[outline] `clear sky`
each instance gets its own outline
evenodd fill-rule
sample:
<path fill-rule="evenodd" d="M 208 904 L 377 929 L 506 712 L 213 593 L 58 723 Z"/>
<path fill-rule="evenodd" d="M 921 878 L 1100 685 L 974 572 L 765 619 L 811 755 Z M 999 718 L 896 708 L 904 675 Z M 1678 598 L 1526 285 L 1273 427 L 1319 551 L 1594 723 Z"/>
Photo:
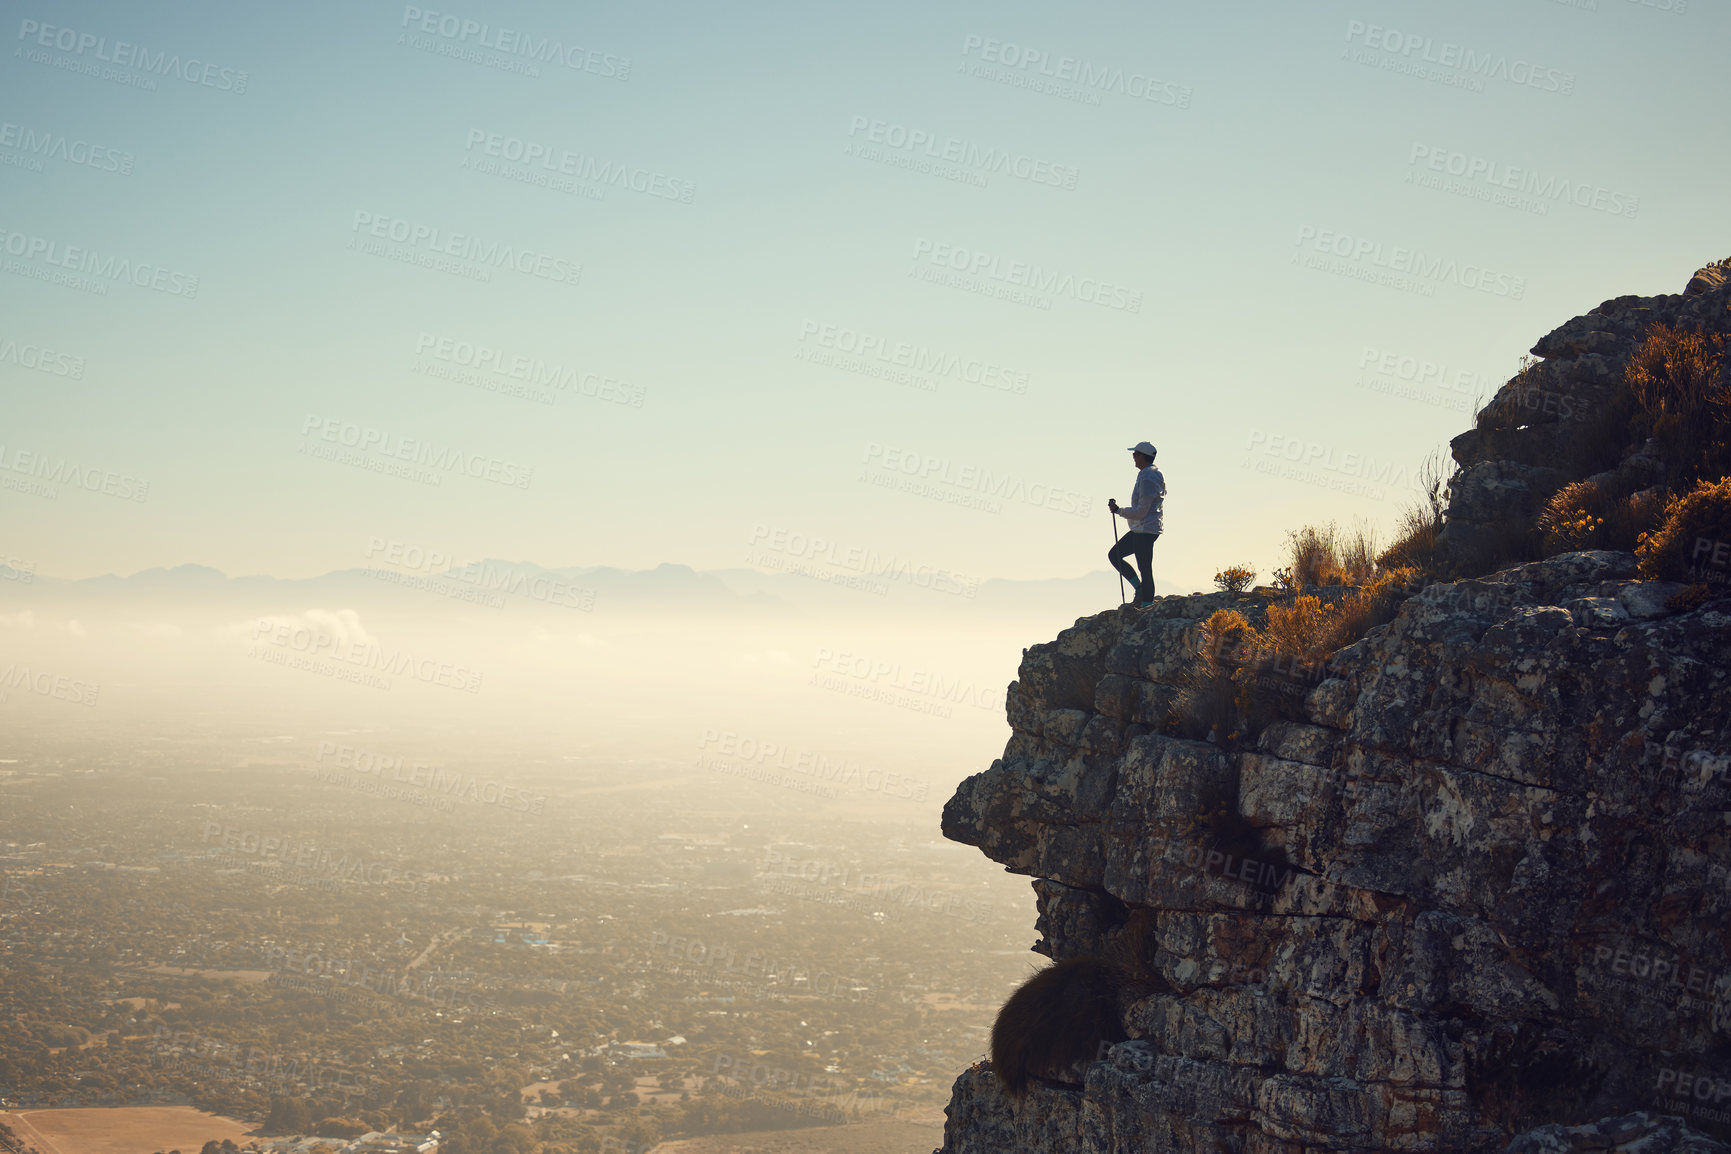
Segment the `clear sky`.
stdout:
<path fill-rule="evenodd" d="M 1539 335 L 1610 296 L 1678 291 L 1697 265 L 1731 252 L 1724 202 L 1727 6 L 1698 0 L 1529 0 L 1012 4 L 433 4 L 158 5 L 28 1 L 10 7 L 0 94 L 0 554 L 67 578 L 198 561 L 230 572 L 296 577 L 361 565 L 375 537 L 548 565 L 740 567 L 754 536 L 787 529 L 988 577 L 1064 577 L 1103 567 L 1107 496 L 1129 497 L 1129 444 L 1153 439 L 1170 491 L 1156 568 L 1197 583 L 1233 560 L 1272 565 L 1285 530 L 1311 520 L 1391 526 L 1420 461 L 1458 432 Z"/>

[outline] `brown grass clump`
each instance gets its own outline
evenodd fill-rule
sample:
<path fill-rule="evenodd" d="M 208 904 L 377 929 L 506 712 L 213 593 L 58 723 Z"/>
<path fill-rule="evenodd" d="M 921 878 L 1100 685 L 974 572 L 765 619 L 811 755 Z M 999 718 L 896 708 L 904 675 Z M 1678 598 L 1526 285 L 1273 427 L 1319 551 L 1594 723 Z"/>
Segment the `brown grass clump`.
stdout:
<path fill-rule="evenodd" d="M 1336 606 L 1332 636 L 1327 640 L 1332 649 L 1339 649 L 1364 637 L 1370 630 L 1393 620 L 1406 597 L 1422 588 L 1426 581 L 1424 573 L 1416 567 L 1393 567 L 1382 569 L 1372 581 L 1362 586 Z"/>
<path fill-rule="evenodd" d="M 1328 604 L 1313 596 L 1296 596 L 1290 604 L 1269 606 L 1263 637 L 1268 650 L 1299 663 L 1320 664 L 1330 654 L 1362 638 L 1371 629 L 1392 620 L 1402 600 L 1423 581 L 1417 569 L 1403 568 L 1384 571 Z"/>
<path fill-rule="evenodd" d="M 1188 671 L 1172 708 L 1172 726 L 1179 736 L 1197 740 L 1235 741 L 1241 733 L 1243 708 L 1234 674 L 1246 663 L 1253 660 L 1264 644 L 1258 631 L 1237 610 L 1218 610 L 1202 623 L 1197 658 Z"/>
<path fill-rule="evenodd" d="M 1440 539 L 1450 493 L 1442 453 L 1431 454 L 1420 468 L 1418 476 L 1421 499 L 1403 509 L 1398 519 L 1395 540 L 1375 561 L 1383 569 L 1411 569 L 1433 574 L 1441 564 Z"/>
<path fill-rule="evenodd" d="M 1731 582 L 1731 476 L 1713 482 L 1701 481 L 1687 493 L 1667 502 L 1660 527 L 1645 538 L 1636 551 L 1642 575 L 1650 579 L 1666 579 L 1722 587 Z"/>
<path fill-rule="evenodd" d="M 1679 490 L 1693 481 L 1720 477 L 1731 470 L 1731 446 L 1726 435 L 1731 424 L 1731 384 L 1724 365 L 1726 334 L 1696 332 L 1655 323 L 1629 361 L 1625 376 L 1633 396 L 1651 423 L 1652 435 L 1659 441 L 1671 488 Z"/>
<path fill-rule="evenodd" d="M 1330 622 L 1333 606 L 1325 606 L 1316 596 L 1299 595 L 1289 605 L 1269 605 L 1267 622 L 1263 634 L 1269 648 L 1291 657 L 1305 659 L 1318 653 L 1332 631 Z"/>
<path fill-rule="evenodd" d="M 1337 544 L 1337 555 L 1340 571 L 1347 579 L 1343 584 L 1363 584 L 1373 579 L 1376 569 L 1376 559 L 1379 553 L 1376 531 L 1367 523 L 1359 522 L 1351 531 L 1340 535 Z"/>
<path fill-rule="evenodd" d="M 1377 554 L 1375 530 L 1362 523 L 1344 532 L 1331 522 L 1323 526 L 1309 525 L 1288 533 L 1289 564 L 1276 572 L 1282 584 L 1296 592 L 1313 587 L 1362 584 L 1372 578 L 1375 571 Z"/>

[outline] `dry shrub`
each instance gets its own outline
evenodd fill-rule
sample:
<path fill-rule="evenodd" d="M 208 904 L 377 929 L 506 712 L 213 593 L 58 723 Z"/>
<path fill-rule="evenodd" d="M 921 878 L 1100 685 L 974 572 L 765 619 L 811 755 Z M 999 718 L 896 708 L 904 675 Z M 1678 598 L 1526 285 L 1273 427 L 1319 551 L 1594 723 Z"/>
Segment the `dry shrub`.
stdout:
<path fill-rule="evenodd" d="M 1279 572 L 1286 575 L 1286 584 L 1295 591 L 1321 586 L 1362 584 L 1373 576 L 1376 568 L 1377 549 L 1375 531 L 1366 524 L 1356 524 L 1352 530 L 1343 532 L 1332 522 L 1323 526 L 1308 525 L 1288 533 L 1289 564 Z"/>
<path fill-rule="evenodd" d="M 1207 656 L 1225 668 L 1235 668 L 1254 651 L 1258 643 L 1258 633 L 1243 615 L 1235 610 L 1218 610 L 1204 622 L 1202 640 Z"/>
<path fill-rule="evenodd" d="M 1329 604 L 1314 596 L 1296 596 L 1289 605 L 1269 605 L 1263 637 L 1268 648 L 1275 653 L 1298 662 L 1319 663 L 1334 652 L 1362 638 L 1371 629 L 1392 620 L 1405 596 L 1422 581 L 1416 569 L 1406 568 L 1381 572 L 1370 582 L 1353 589 Z"/>
<path fill-rule="evenodd" d="M 1315 596 L 1302 595 L 1295 597 L 1289 605 L 1270 605 L 1267 612 L 1267 623 L 1263 632 L 1268 647 L 1281 654 L 1305 660 L 1316 654 L 1326 640 L 1330 626 L 1331 606 L 1326 606 Z"/>
<path fill-rule="evenodd" d="M 1634 398 L 1651 422 L 1652 434 L 1659 441 L 1671 487 L 1679 490 L 1692 481 L 1723 476 L 1731 466 L 1726 427 L 1731 423 L 1731 385 L 1724 367 L 1725 334 L 1697 332 L 1656 323 L 1647 330 L 1647 335 L 1626 366 L 1626 379 Z"/>
<path fill-rule="evenodd" d="M 1171 730 L 1186 738 L 1217 741 L 1229 746 L 1247 742 L 1277 719 L 1304 720 L 1304 700 L 1324 676 L 1328 656 L 1393 618 L 1402 599 L 1423 581 L 1416 568 L 1381 570 L 1371 581 L 1329 601 L 1313 595 L 1298 595 L 1288 603 L 1268 605 L 1265 625 L 1259 631 L 1237 610 L 1218 610 L 1201 624 L 1198 653 L 1172 706 Z"/>
<path fill-rule="evenodd" d="M 1664 500 L 1661 490 L 1651 489 L 1633 493 L 1619 492 L 1614 482 L 1608 485 L 1590 479 L 1565 485 L 1547 501 L 1536 522 L 1537 529 L 1543 536 L 1540 552 L 1547 557 L 1566 552 L 1598 549 L 1633 551 L 1644 536 L 1657 527 L 1663 514 Z"/>
<path fill-rule="evenodd" d="M 1565 552 L 1599 548 L 1598 539 L 1605 522 L 1604 513 L 1609 504 L 1610 497 L 1596 481 L 1586 480 L 1565 485 L 1548 500 L 1537 520 L 1537 528 L 1543 535 L 1542 551 L 1546 557 Z"/>
<path fill-rule="evenodd" d="M 1234 674 L 1261 649 L 1261 639 L 1256 629 L 1236 610 L 1217 610 L 1201 624 L 1198 656 L 1184 676 L 1184 682 L 1173 702 L 1172 721 L 1178 735 L 1195 740 L 1234 741 L 1241 731 L 1241 707 Z"/>
<path fill-rule="evenodd" d="M 1269 605 L 1257 652 L 1233 673 L 1238 690 L 1239 731 L 1255 734 L 1277 719 L 1304 720 L 1304 700 L 1322 677 L 1337 619 L 1336 609 L 1315 596 L 1299 595 L 1286 605 Z"/>
<path fill-rule="evenodd" d="M 1440 563 L 1440 518 L 1433 518 L 1422 507 L 1410 506 L 1400 514 L 1394 541 L 1378 558 L 1379 564 L 1386 567 L 1409 567 L 1427 570 L 1435 568 Z"/>
<path fill-rule="evenodd" d="M 1660 527 L 1645 538 L 1636 551 L 1642 575 L 1650 579 L 1677 580 L 1723 588 L 1731 579 L 1731 476 L 1713 482 L 1701 481 L 1691 491 L 1667 502 Z"/>
<path fill-rule="evenodd" d="M 1422 586 L 1425 580 L 1422 571 L 1415 567 L 1384 568 L 1372 581 L 1357 589 L 1334 607 L 1332 632 L 1325 641 L 1329 652 L 1342 648 L 1364 637 L 1370 630 L 1393 620 L 1405 598 Z"/>
<path fill-rule="evenodd" d="M 1254 569 L 1247 565 L 1232 565 L 1215 574 L 1213 580 L 1216 586 L 1223 592 L 1242 593 L 1252 585 L 1256 577 Z"/>
<path fill-rule="evenodd" d="M 1426 459 L 1418 473 L 1421 500 L 1405 507 L 1398 518 L 1395 540 L 1375 561 L 1381 569 L 1414 569 L 1424 573 L 1435 573 L 1441 566 L 1440 539 L 1450 493 L 1447 483 L 1443 455 L 1438 451 Z"/>
<path fill-rule="evenodd" d="M 1341 535 L 1337 543 L 1337 557 L 1339 568 L 1348 579 L 1343 584 L 1361 585 L 1373 579 L 1376 571 L 1376 559 L 1379 553 L 1375 530 L 1366 522 L 1358 522 L 1351 531 Z"/>
<path fill-rule="evenodd" d="M 1323 527 L 1309 525 L 1288 533 L 1289 564 L 1284 568 L 1292 588 L 1298 590 L 1324 584 L 1339 583 L 1331 580 L 1338 568 L 1335 552 L 1336 527 L 1331 523 Z"/>

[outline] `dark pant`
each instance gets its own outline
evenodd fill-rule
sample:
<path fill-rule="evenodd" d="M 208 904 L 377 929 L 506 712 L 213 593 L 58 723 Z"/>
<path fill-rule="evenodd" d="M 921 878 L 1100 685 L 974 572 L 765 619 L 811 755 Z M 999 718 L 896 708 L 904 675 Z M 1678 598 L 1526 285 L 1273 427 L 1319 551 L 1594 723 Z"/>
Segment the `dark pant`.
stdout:
<path fill-rule="evenodd" d="M 1154 584 L 1151 572 L 1151 555 L 1158 533 L 1126 532 L 1108 553 L 1108 559 L 1121 574 L 1128 579 L 1136 594 L 1135 600 L 1139 602 L 1151 602 L 1154 595 Z M 1140 572 L 1139 577 L 1123 559 L 1134 552 Z"/>

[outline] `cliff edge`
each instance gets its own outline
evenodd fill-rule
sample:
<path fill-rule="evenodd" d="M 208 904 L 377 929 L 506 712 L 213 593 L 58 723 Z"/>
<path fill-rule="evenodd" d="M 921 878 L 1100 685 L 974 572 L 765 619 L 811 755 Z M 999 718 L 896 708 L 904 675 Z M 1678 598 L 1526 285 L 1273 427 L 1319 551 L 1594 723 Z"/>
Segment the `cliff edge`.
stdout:
<path fill-rule="evenodd" d="M 1321 662 L 1271 671 L 1295 707 L 1241 746 L 1172 737 L 1171 713 L 1216 609 L 1261 613 L 1266 591 L 1161 598 L 1152 609 L 1103 611 L 1027 651 L 1006 698 L 1012 735 L 1001 759 L 962 783 L 943 811 L 943 834 L 1036 881 L 1038 950 L 1056 960 L 1107 952 L 1129 932 L 1141 933 L 1161 990 L 1129 1005 L 1121 1041 L 1074 1067 L 1074 1086 L 1046 1080 L 1015 1103 L 982 1061 L 956 1080 L 942 1154 L 1166 1151 L 1300 1154 L 1311 1151 L 1731 1151 L 1731 940 L 1731 588 L 1679 599 L 1680 584 L 1641 579 L 1632 553 L 1589 549 L 1422 587 L 1388 621 Z M 1696 278 L 1685 296 L 1612 301 L 1539 342 L 1560 361 L 1545 379 L 1567 388 L 1566 364 L 1630 352 L 1636 330 L 1610 332 L 1627 315 L 1713 309 L 1723 325 L 1731 286 Z M 1497 429 L 1515 379 L 1457 451 L 1456 495 L 1487 493 L 1488 478 L 1515 476 L 1538 501 L 1571 477 L 1491 454 L 1534 455 L 1528 441 L 1560 434 L 1535 422 Z M 1459 509 L 1450 518 L 1477 549 L 1489 530 Z M 1578 373 L 1593 389 L 1616 364 Z"/>

